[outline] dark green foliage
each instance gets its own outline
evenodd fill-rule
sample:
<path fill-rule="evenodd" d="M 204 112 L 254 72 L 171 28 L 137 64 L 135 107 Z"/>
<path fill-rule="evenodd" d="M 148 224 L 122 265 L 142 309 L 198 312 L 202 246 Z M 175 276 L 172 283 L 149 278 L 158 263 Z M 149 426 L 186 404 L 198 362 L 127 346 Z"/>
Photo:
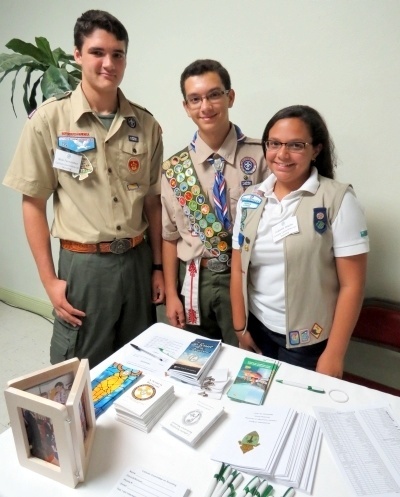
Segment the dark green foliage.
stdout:
<path fill-rule="evenodd" d="M 23 98 L 24 106 L 28 115 L 38 106 L 36 99 L 37 89 L 39 83 L 42 94 L 43 101 L 55 95 L 66 91 L 75 89 L 81 78 L 81 67 L 75 63 L 73 55 L 66 54 L 61 48 L 51 49 L 49 43 L 45 37 L 35 37 L 36 46 L 18 39 L 12 39 L 5 46 L 16 53 L 13 54 L 0 54 L 0 84 L 9 73 L 15 72 L 12 83 L 11 100 L 12 106 L 15 114 L 14 101 L 14 93 L 18 74 L 22 68 L 26 74 L 23 86 L 24 93 Z M 41 73 L 39 77 L 31 84 L 31 76 L 37 76 L 37 72 Z"/>

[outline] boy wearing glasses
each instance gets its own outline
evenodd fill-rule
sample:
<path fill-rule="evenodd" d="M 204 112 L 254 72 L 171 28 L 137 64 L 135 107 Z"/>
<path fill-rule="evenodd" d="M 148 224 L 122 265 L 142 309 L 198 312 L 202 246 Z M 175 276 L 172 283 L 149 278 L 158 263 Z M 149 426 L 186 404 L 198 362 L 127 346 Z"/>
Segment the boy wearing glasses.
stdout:
<path fill-rule="evenodd" d="M 88 10 L 76 21 L 74 32 L 74 61 L 82 67 L 82 82 L 75 90 L 47 100 L 28 119 L 4 184 L 23 193 L 23 215 L 27 237 L 44 287 L 54 308 L 54 326 L 50 349 L 50 359 L 53 364 L 73 357 L 88 358 L 92 368 L 153 323 L 152 304 L 164 301 L 163 277 L 161 270 L 161 226 L 160 171 L 163 150 L 160 126 L 149 112 L 127 100 L 119 88 L 125 72 L 129 35 L 121 22 L 109 13 L 98 10 Z M 56 275 L 50 245 L 50 234 L 46 214 L 47 201 L 52 194 L 54 202 L 54 221 L 50 233 L 60 241 L 59 271 Z M 143 234 L 147 229 L 152 248 L 145 242 Z"/>
<path fill-rule="evenodd" d="M 181 90 L 184 98 L 183 105 L 186 112 L 198 128 L 189 144 L 164 162 L 161 186 L 161 197 L 163 209 L 163 261 L 166 298 L 166 314 L 170 324 L 213 339 L 221 339 L 226 343 L 234 345 L 238 343 L 233 327 L 229 294 L 231 251 L 231 237 L 238 199 L 248 186 L 260 183 L 267 175 L 267 168 L 260 141 L 246 137 L 239 128 L 229 121 L 229 109 L 233 106 L 235 95 L 227 70 L 217 61 L 207 59 L 195 61 L 183 71 L 180 81 Z"/>

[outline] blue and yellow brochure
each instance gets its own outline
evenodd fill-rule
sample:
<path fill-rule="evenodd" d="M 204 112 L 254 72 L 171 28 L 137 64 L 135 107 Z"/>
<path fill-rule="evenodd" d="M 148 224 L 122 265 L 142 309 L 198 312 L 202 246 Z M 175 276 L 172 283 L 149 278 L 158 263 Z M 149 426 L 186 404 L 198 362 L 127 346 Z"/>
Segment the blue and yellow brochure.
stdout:
<path fill-rule="evenodd" d="M 133 385 L 138 379 L 142 375 L 142 371 L 137 369 L 127 367 L 119 363 L 115 362 L 108 367 L 98 376 L 91 382 L 93 404 L 96 418 L 111 406 L 111 404 L 129 387 Z"/>
<path fill-rule="evenodd" d="M 257 359 L 246 357 L 243 362 L 234 382 L 228 391 L 227 396 L 232 400 L 257 405 L 263 404 L 266 395 L 271 382 L 275 374 L 279 367 L 279 362 Z"/>

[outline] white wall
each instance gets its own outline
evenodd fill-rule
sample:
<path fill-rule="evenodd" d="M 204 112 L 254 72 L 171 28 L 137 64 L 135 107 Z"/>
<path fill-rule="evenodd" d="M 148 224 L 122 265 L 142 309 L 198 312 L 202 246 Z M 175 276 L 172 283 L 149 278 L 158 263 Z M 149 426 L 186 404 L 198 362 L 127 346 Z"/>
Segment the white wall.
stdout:
<path fill-rule="evenodd" d="M 76 18 L 89 7 L 109 10 L 125 24 L 130 36 L 128 66 L 122 88 L 128 96 L 153 112 L 163 127 L 166 155 L 187 144 L 195 128 L 182 109 L 178 78 L 185 66 L 197 58 L 214 58 L 220 60 L 229 70 L 237 97 L 231 116 L 248 136 L 260 137 L 267 120 L 283 106 L 300 103 L 314 106 L 325 116 L 333 136 L 340 161 L 337 173 L 338 180 L 351 182 L 366 210 L 371 242 L 366 295 L 400 299 L 399 224 L 400 202 L 399 124 L 400 114 L 400 0 L 120 0 L 116 2 L 83 0 L 79 2 L 42 0 L 27 2 L 23 0 L 2 0 L 0 8 L 0 51 L 6 52 L 5 43 L 14 37 L 33 42 L 35 36 L 46 36 L 54 49 L 57 45 L 72 53 L 73 45 L 72 31 Z M 0 287 L 46 299 L 24 236 L 21 215 L 21 200 L 19 194 L 0 186 Z M 18 119 L 13 114 L 10 103 L 11 79 L 9 75 L 0 85 L 0 178 L 4 176 L 26 117 L 21 101 L 21 78 L 17 84 L 16 104 Z"/>

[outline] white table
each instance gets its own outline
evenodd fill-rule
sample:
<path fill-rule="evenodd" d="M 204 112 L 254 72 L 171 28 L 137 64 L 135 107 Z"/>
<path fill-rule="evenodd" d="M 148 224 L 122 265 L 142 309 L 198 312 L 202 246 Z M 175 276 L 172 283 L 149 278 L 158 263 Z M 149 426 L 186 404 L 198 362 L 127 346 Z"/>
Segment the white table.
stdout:
<path fill-rule="evenodd" d="M 20 466 L 18 462 L 11 429 L 0 435 L 0 497 L 15 497 L 19 496 L 40 497 L 94 497 L 107 496 L 127 467 L 138 467 L 151 468 L 155 471 L 186 483 L 191 489 L 190 497 L 203 497 L 218 464 L 210 459 L 210 454 L 219 438 L 223 424 L 222 418 L 193 449 L 170 435 L 157 424 L 149 435 L 115 420 L 113 406 L 98 418 L 93 451 L 86 480 L 73 489 Z M 282 363 L 279 372 L 279 378 L 285 379 L 322 387 L 327 390 L 338 389 L 345 391 L 349 396 L 349 401 L 342 405 L 355 407 L 378 402 L 389 403 L 396 414 L 400 416 L 400 397 L 396 397 Z M 323 439 L 312 496 L 321 497 L 349 497 L 351 494 L 328 448 L 327 443 Z M 340 408 L 341 404 L 335 403 L 329 396 L 287 386 L 274 382 L 270 387 L 265 403 L 291 405 L 296 409 L 313 414 L 312 405 Z M 232 376 L 236 374 L 247 352 L 224 344 L 215 366 L 229 368 Z M 114 361 L 122 362 L 129 349 L 128 344 L 91 371 L 92 379 Z M 188 394 L 191 388 L 178 382 L 174 382 L 178 403 Z M 221 400 L 228 415 L 234 411 L 238 404 L 230 400 L 224 395 Z M 276 497 L 282 495 L 285 487 L 278 485 L 274 485 Z M 145 342 L 146 331 L 134 341 L 139 344 Z M 307 495 L 296 490 L 296 496 Z M 176 329 L 176 333 L 182 333 Z"/>

